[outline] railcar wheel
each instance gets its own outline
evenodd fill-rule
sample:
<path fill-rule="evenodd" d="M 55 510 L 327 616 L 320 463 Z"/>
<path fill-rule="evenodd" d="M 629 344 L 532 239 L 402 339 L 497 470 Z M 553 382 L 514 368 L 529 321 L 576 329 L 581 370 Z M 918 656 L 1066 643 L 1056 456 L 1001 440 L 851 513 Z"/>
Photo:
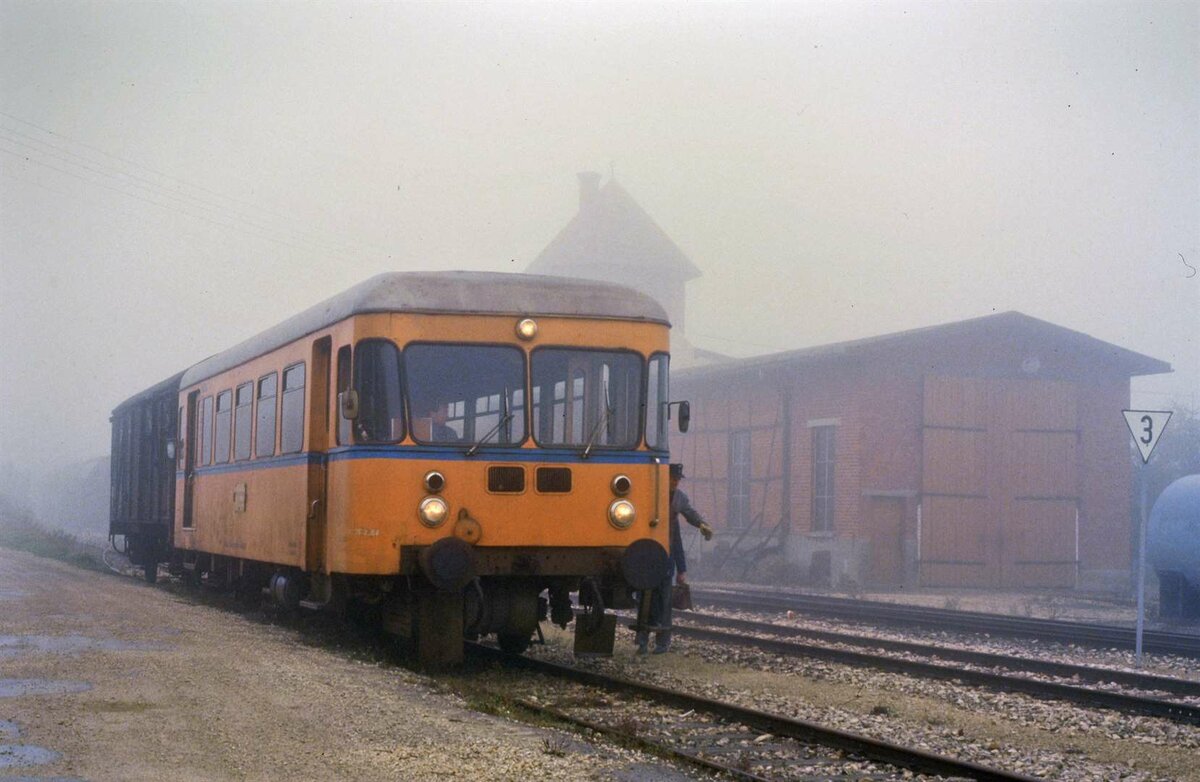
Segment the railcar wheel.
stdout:
<path fill-rule="evenodd" d="M 143 566 L 143 577 L 146 583 L 151 584 L 156 584 L 158 572 L 158 562 L 146 562 Z"/>
<path fill-rule="evenodd" d="M 500 649 L 507 654 L 514 655 L 519 655 L 524 653 L 528 649 L 531 644 L 532 634 L 510 633 L 499 633 L 497 637 L 498 644 Z"/>

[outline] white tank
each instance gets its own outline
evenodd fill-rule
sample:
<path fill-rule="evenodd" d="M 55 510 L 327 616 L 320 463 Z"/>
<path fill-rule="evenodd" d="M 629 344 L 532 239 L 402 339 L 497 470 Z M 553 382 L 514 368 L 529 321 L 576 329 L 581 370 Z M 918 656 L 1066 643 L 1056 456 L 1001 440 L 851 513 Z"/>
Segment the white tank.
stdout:
<path fill-rule="evenodd" d="M 1150 514 L 1147 531 L 1147 555 L 1149 563 L 1160 573 L 1173 572 L 1181 574 L 1194 589 L 1200 587 L 1200 474 L 1183 477 L 1170 484 L 1157 499 Z"/>

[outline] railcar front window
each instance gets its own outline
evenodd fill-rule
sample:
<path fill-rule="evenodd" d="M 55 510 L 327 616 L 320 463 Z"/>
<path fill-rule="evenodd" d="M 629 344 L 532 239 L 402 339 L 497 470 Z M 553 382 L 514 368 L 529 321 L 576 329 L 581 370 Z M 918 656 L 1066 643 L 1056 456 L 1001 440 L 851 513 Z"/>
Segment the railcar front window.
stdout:
<path fill-rule="evenodd" d="M 354 367 L 354 384 L 359 396 L 359 415 L 355 420 L 354 431 L 355 441 L 361 443 L 395 443 L 402 439 L 405 433 L 401 392 L 402 382 L 400 352 L 394 344 L 387 340 L 374 339 L 358 342 Z"/>
<path fill-rule="evenodd" d="M 524 407 L 525 365 L 524 354 L 516 347 L 420 343 L 407 346 L 404 354 L 413 436 L 419 443 L 476 446 L 512 445 L 524 441 L 526 428 Z"/>
<path fill-rule="evenodd" d="M 646 402 L 646 440 L 649 448 L 662 451 L 668 450 L 667 420 L 667 405 L 669 400 L 668 383 L 668 356 L 662 353 L 653 355 L 649 363 Z"/>
<path fill-rule="evenodd" d="M 640 440 L 640 432 L 643 379 L 643 360 L 633 352 L 550 348 L 535 350 L 532 357 L 533 407 L 532 417 L 535 442 L 544 447 L 615 448 L 635 448 Z"/>

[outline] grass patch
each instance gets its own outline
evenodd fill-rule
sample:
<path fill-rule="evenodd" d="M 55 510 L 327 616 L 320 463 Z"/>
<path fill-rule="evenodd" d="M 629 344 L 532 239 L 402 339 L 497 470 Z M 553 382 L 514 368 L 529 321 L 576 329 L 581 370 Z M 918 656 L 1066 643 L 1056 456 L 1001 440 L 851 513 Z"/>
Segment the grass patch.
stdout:
<path fill-rule="evenodd" d="M 0 547 L 24 551 L 42 557 L 63 561 L 87 569 L 104 570 L 99 549 L 62 530 L 48 528 L 36 521 L 30 512 L 16 505 L 7 498 L 0 496 Z"/>

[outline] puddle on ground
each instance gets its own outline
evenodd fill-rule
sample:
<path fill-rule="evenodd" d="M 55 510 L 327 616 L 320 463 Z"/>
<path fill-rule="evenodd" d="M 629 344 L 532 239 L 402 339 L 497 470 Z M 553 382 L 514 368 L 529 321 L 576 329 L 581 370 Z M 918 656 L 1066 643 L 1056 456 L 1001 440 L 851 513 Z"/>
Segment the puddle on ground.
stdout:
<path fill-rule="evenodd" d="M 67 680 L 28 679 L 0 679 L 0 698 L 34 695 L 49 695 L 75 693 L 90 690 L 92 685 L 86 682 Z"/>
<path fill-rule="evenodd" d="M 20 730 L 15 722 L 4 720 L 0 720 L 0 740 L 16 739 L 20 734 Z"/>
<path fill-rule="evenodd" d="M 0 659 L 14 657 L 37 652 L 62 653 L 74 653 L 97 650 L 106 651 L 162 651 L 172 649 L 171 645 L 159 642 L 122 641 L 115 639 L 100 640 L 78 635 L 58 636 L 36 635 L 0 635 Z"/>
<path fill-rule="evenodd" d="M 38 765 L 52 762 L 60 758 L 60 754 L 51 750 L 33 745 L 0 744 L 0 769 L 24 766 Z"/>
<path fill-rule="evenodd" d="M 0 600 L 7 600 L 18 599 L 27 596 L 27 592 L 19 589 L 0 589 Z"/>

